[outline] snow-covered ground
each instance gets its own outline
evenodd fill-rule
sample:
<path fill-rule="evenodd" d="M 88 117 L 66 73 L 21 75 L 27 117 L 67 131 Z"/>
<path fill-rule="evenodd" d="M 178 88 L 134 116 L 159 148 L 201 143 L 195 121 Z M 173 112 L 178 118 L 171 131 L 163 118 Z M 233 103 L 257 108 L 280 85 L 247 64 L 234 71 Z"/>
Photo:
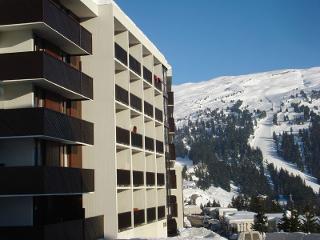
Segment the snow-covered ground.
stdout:
<path fill-rule="evenodd" d="M 312 187 L 318 193 L 320 185 L 316 183 L 316 179 L 309 175 L 298 170 L 294 164 L 290 164 L 277 156 L 272 137 L 273 132 L 280 133 L 283 131 L 290 131 L 291 126 L 296 133 L 299 129 L 308 128 L 309 122 L 302 125 L 294 125 L 282 123 L 278 126 L 272 125 L 273 114 L 277 113 L 282 108 L 281 104 L 286 103 L 283 107 L 288 108 L 288 113 L 281 112 L 279 115 L 286 115 L 290 118 L 294 118 L 295 113 L 290 108 L 292 102 L 301 100 L 303 98 L 291 99 L 291 96 L 296 96 L 302 89 L 305 93 L 309 93 L 313 90 L 320 90 L 320 67 L 306 69 L 292 69 L 237 76 L 228 76 L 216 78 L 208 81 L 197 83 L 190 83 L 174 86 L 175 98 L 175 115 L 177 122 L 177 127 L 185 124 L 187 119 L 198 111 L 208 108 L 213 109 L 225 109 L 233 105 L 238 99 L 243 101 L 241 108 L 246 108 L 253 111 L 258 109 L 267 113 L 267 117 L 259 121 L 255 130 L 254 135 L 249 141 L 252 146 L 261 148 L 265 159 L 269 163 L 273 163 L 278 169 L 282 168 L 295 175 L 299 175 L 305 181 L 307 185 Z M 315 111 L 314 107 L 320 104 L 319 100 L 316 100 L 312 103 L 305 102 L 304 105 L 309 106 Z M 200 192 L 205 200 L 210 197 Z M 212 190 L 213 195 L 216 190 Z"/>
<path fill-rule="evenodd" d="M 272 121 L 273 115 L 272 113 L 268 113 L 266 118 L 260 121 L 255 131 L 254 135 L 254 139 L 252 139 L 251 144 L 252 146 L 260 148 L 264 156 L 264 160 L 275 165 L 275 167 L 279 169 L 282 168 L 295 175 L 299 175 L 305 181 L 307 185 L 313 188 L 315 192 L 319 192 L 319 184 L 317 184 L 317 179 L 309 175 L 298 170 L 296 166 L 283 160 L 282 158 L 278 156 L 275 147 L 272 137 L 273 131 L 273 126 Z"/>

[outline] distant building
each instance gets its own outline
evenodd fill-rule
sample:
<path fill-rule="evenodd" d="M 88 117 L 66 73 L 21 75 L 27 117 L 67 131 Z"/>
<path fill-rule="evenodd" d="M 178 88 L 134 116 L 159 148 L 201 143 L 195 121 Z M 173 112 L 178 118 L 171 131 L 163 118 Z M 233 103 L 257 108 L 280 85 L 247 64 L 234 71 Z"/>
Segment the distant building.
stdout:
<path fill-rule="evenodd" d="M 224 221 L 227 232 L 232 233 L 238 233 L 251 231 L 253 230 L 252 227 L 254 223 L 254 216 L 257 214 L 253 212 L 243 211 L 237 211 L 239 212 L 230 213 L 225 214 L 224 219 Z"/>

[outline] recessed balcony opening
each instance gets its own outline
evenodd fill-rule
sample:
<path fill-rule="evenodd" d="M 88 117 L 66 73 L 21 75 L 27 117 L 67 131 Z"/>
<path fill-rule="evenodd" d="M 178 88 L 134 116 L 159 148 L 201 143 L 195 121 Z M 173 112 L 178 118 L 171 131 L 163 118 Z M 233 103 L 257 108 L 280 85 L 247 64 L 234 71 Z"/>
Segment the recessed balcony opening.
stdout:
<path fill-rule="evenodd" d="M 142 190 L 134 190 L 133 193 L 133 206 L 134 222 L 134 226 L 138 226 L 144 224 L 145 222 L 145 190 L 141 189 Z"/>
<path fill-rule="evenodd" d="M 150 223 L 156 221 L 156 212 L 157 208 L 155 207 L 150 207 L 152 208 L 147 208 L 147 223 Z"/>
<path fill-rule="evenodd" d="M 129 170 L 119 169 L 117 171 L 117 183 L 118 187 L 130 187 L 131 185 L 131 181 L 130 172 Z"/>
<path fill-rule="evenodd" d="M 165 219 L 166 215 L 165 210 L 165 205 L 161 206 L 160 206 L 156 209 L 158 209 L 158 220 L 160 220 Z"/>
<path fill-rule="evenodd" d="M 129 189 L 118 189 L 117 192 L 117 204 L 119 216 L 118 218 L 119 222 L 119 230 L 131 227 L 131 213 L 133 206 L 132 198 L 133 200 L 132 191 Z"/>
<path fill-rule="evenodd" d="M 135 171 L 134 169 L 133 174 L 133 183 L 134 187 L 139 187 L 144 186 L 144 172 L 142 171 Z"/>
<path fill-rule="evenodd" d="M 121 66 L 122 63 L 125 66 L 128 66 L 128 54 L 125 48 L 124 48 L 117 43 L 115 41 L 114 46 L 115 58 L 120 62 L 121 62 L 120 66 Z M 117 66 L 116 64 L 116 73 L 117 71 L 117 70 L 121 70 L 121 68 L 125 68 L 122 66 L 122 67 Z"/>
<path fill-rule="evenodd" d="M 155 173 L 153 172 L 146 172 L 146 185 L 149 187 L 155 186 Z"/>
<path fill-rule="evenodd" d="M 131 217 L 132 213 L 130 210 L 129 212 L 125 212 L 121 213 L 118 214 L 118 230 L 119 232 L 124 231 L 127 229 L 132 228 L 132 219 Z"/>
<path fill-rule="evenodd" d="M 118 127 L 116 127 L 116 142 L 120 144 L 129 145 L 130 145 L 130 132 L 129 130 Z"/>
<path fill-rule="evenodd" d="M 165 174 L 163 173 L 157 173 L 157 186 L 160 187 L 158 186 L 163 187 L 165 184 Z"/>

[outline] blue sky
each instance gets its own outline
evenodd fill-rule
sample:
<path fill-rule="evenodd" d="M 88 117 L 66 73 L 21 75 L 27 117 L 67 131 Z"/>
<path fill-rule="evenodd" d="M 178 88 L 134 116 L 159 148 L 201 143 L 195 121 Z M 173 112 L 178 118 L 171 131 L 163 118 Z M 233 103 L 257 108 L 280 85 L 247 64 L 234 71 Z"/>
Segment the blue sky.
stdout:
<path fill-rule="evenodd" d="M 135 22 L 165 55 L 173 67 L 175 84 L 201 81 L 224 75 L 236 75 L 287 68 L 303 68 L 320 66 L 320 0 L 159 0 L 115 0 L 118 4 Z"/>

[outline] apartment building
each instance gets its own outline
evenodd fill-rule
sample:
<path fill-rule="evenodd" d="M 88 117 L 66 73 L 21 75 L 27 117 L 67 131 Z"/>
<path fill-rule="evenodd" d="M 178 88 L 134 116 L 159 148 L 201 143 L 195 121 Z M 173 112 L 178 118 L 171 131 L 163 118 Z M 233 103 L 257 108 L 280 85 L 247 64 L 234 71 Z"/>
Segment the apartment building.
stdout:
<path fill-rule="evenodd" d="M 94 169 L 83 168 L 83 146 L 92 146 L 94 142 L 94 124 L 85 120 L 82 113 L 82 102 L 93 102 L 93 78 L 83 72 L 80 57 L 92 54 L 92 34 L 81 25 L 82 21 L 98 15 L 81 1 L 21 0 L 11 0 L 9 1 L 0 1 L 0 103 L 0 239 L 61 239 L 94 240 L 104 236 L 103 224 L 104 218 L 101 213 L 86 218 L 83 196 L 93 194 L 95 187 Z M 87 161 L 92 161 L 89 156 Z"/>
<path fill-rule="evenodd" d="M 23 239 L 89 239 L 108 238 L 165 237 L 176 232 L 179 212 L 173 216 L 173 209 L 180 201 L 173 202 L 172 191 L 180 197 L 177 188 L 170 187 L 172 181 L 177 181 L 169 174 L 173 171 L 175 158 L 173 140 L 174 133 L 172 80 L 171 67 L 158 49 L 112 0 L 11 0 L 0 2 L 0 62 L 2 69 L 0 77 L 0 235 L 12 239 L 23 235 Z"/>

